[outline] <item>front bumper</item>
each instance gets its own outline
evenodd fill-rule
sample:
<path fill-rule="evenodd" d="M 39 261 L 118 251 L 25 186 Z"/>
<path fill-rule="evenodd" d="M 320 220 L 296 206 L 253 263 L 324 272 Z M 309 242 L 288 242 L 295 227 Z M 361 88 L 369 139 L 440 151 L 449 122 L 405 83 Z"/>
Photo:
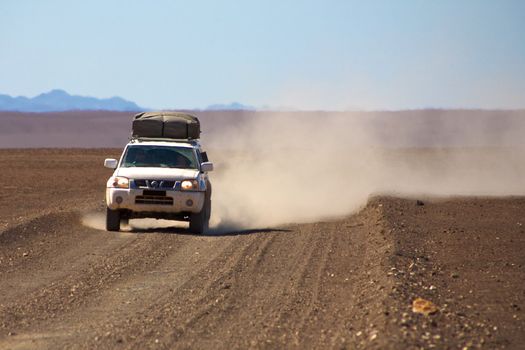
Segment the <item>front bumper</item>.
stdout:
<path fill-rule="evenodd" d="M 113 210 L 120 209 L 125 209 L 134 212 L 150 212 L 173 213 L 197 213 L 201 211 L 205 200 L 205 192 L 197 191 L 166 190 L 164 196 L 151 196 L 151 191 L 149 192 L 142 189 L 134 189 L 106 188 L 106 201 L 107 207 Z"/>

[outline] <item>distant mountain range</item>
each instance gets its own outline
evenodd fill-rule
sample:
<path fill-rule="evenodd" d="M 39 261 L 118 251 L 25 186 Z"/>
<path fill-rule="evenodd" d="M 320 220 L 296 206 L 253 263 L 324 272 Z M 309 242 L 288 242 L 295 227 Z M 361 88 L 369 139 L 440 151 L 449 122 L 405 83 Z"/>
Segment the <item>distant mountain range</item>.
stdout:
<path fill-rule="evenodd" d="M 85 96 L 71 95 L 65 91 L 60 89 L 55 89 L 31 98 L 22 96 L 14 97 L 4 94 L 0 94 L 0 111 L 35 112 L 53 112 L 77 110 L 96 110 L 119 111 L 128 111 L 132 112 L 146 109 L 139 106 L 135 103 L 124 99 L 120 97 L 102 98 L 103 99 Z M 226 110 L 247 110 L 252 111 L 257 109 L 255 107 L 244 105 L 238 102 L 234 102 L 229 104 L 214 104 L 207 107 L 203 110 L 215 111 Z"/>
<path fill-rule="evenodd" d="M 0 94 L 0 111 L 7 111 L 32 112 L 50 112 L 74 110 L 97 110 L 120 111 L 139 111 L 144 110 L 133 102 L 124 99 L 120 97 L 105 98 L 101 99 L 93 97 L 70 95 L 65 90 L 56 89 L 32 98 L 22 96 L 16 97 Z"/>

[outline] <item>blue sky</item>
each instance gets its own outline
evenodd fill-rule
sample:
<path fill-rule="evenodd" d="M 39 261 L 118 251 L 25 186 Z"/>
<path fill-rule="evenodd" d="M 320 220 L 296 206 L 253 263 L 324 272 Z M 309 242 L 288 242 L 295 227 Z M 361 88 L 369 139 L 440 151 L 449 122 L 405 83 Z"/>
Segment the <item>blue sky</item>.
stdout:
<path fill-rule="evenodd" d="M 332 110 L 353 109 L 398 109 L 431 107 L 474 108 L 525 108 L 525 1 L 491 0 L 433 1 L 429 0 L 339 1 L 289 1 L 285 0 L 245 1 L 58 1 L 0 0 L 0 94 L 32 96 L 58 87 L 74 94 L 102 97 L 121 96 L 148 108 L 202 108 L 211 104 L 237 101 L 248 105 Z"/>

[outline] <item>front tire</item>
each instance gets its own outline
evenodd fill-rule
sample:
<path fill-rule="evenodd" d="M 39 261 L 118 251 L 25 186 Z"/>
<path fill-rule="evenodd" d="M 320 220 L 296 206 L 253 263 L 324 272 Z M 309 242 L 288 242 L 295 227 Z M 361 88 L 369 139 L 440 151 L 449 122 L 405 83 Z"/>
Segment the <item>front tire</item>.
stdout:
<path fill-rule="evenodd" d="M 199 234 L 203 234 L 207 232 L 209 227 L 209 221 L 211 213 L 211 200 L 206 200 L 202 209 L 199 213 L 195 213 L 190 215 L 190 224 L 189 229 L 191 233 Z"/>
<path fill-rule="evenodd" d="M 107 208 L 106 217 L 106 227 L 107 231 L 119 231 L 120 229 L 121 214 L 119 210 L 113 210 L 109 208 Z"/>

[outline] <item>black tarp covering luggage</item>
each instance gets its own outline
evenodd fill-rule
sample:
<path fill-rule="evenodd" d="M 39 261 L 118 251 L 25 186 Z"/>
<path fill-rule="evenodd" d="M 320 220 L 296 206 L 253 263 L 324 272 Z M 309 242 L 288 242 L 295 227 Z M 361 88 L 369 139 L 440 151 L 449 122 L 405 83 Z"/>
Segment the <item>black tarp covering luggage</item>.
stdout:
<path fill-rule="evenodd" d="M 197 117 L 186 113 L 180 112 L 163 111 L 159 112 L 146 112 L 135 115 L 132 125 L 132 137 L 158 138 L 187 139 L 199 139 L 200 135 L 200 123 Z"/>

